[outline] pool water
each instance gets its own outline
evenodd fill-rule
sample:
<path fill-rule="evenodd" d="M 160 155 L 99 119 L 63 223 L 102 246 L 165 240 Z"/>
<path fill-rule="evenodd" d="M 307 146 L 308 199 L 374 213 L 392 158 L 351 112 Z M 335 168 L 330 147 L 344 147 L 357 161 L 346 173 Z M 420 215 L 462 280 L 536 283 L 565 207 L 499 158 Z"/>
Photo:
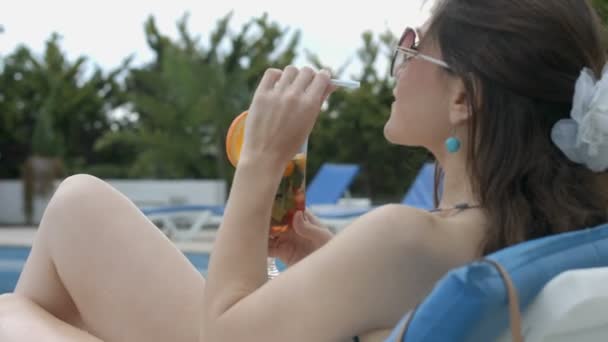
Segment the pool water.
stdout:
<path fill-rule="evenodd" d="M 0 247 L 0 294 L 13 291 L 16 285 L 19 276 L 30 251 L 30 247 Z M 209 259 L 209 254 L 205 253 L 184 253 L 191 263 L 206 277 Z M 277 262 L 279 269 L 284 269 L 284 266 Z"/>

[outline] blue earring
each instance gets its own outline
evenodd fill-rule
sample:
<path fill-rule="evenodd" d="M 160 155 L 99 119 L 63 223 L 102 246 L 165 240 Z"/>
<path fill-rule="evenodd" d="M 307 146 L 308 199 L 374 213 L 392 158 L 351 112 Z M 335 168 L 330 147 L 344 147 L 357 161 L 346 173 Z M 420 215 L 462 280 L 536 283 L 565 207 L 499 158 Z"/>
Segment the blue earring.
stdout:
<path fill-rule="evenodd" d="M 457 152 L 460 150 L 461 146 L 461 141 L 453 135 L 445 141 L 445 145 L 448 152 L 452 154 Z"/>

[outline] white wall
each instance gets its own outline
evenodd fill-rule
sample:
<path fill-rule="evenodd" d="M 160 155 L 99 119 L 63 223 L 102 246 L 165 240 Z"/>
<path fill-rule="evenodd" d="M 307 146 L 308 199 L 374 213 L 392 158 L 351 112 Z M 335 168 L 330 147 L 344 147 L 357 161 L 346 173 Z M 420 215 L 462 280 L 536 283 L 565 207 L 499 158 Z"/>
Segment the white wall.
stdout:
<path fill-rule="evenodd" d="M 106 181 L 123 193 L 135 203 L 139 208 L 169 205 L 199 204 L 204 205 L 223 205 L 226 200 L 227 185 L 223 180 L 130 180 L 110 179 Z M 11 224 L 18 225 L 26 223 L 23 211 L 23 196 L 22 185 L 19 180 L 0 180 L 0 224 Z M 51 196 L 36 198 L 34 204 L 34 221 L 38 224 Z"/>

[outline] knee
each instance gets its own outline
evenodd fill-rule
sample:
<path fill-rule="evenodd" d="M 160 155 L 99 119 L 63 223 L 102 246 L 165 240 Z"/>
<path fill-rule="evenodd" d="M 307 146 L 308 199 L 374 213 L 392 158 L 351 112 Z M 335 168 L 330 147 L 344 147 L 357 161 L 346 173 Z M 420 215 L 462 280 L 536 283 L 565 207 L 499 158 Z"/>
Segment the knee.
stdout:
<path fill-rule="evenodd" d="M 0 328 L 5 329 L 7 324 L 12 316 L 19 310 L 19 306 L 23 305 L 23 299 L 19 296 L 13 293 L 6 293 L 0 295 Z M 0 336 L 3 336 L 3 331 L 0 331 Z"/>
<path fill-rule="evenodd" d="M 3 321 L 13 314 L 20 312 L 31 305 L 31 301 L 25 297 L 14 293 L 5 293 L 0 295 L 0 321 L 4 322 Z"/>
<path fill-rule="evenodd" d="M 100 203 L 107 201 L 112 194 L 112 189 L 107 183 L 96 177 L 84 174 L 78 174 L 69 177 L 62 181 L 50 201 L 45 212 L 45 216 L 57 216 L 76 217 L 96 210 Z"/>
<path fill-rule="evenodd" d="M 9 293 L 0 295 L 0 340 L 5 341 L 21 341 L 25 336 L 24 331 L 27 329 L 32 327 L 31 320 L 28 316 L 28 314 L 30 303 L 26 298 L 12 293 Z"/>
<path fill-rule="evenodd" d="M 0 294 L 0 314 L 4 314 L 7 311 L 9 311 L 10 307 L 14 302 L 18 300 L 19 296 L 13 293 L 3 293 L 5 294 Z"/>
<path fill-rule="evenodd" d="M 72 193 L 76 192 L 81 193 L 85 193 L 93 190 L 96 188 L 105 186 L 105 182 L 98 178 L 94 176 L 86 174 L 77 174 L 68 177 L 62 181 L 57 189 L 56 194 Z"/>
<path fill-rule="evenodd" d="M 102 196 L 109 191 L 109 185 L 97 177 L 85 174 L 77 174 L 69 177 L 62 181 L 55 193 L 52 200 L 53 201 L 80 203 L 82 204 L 86 199 Z"/>
<path fill-rule="evenodd" d="M 49 330 L 49 323 L 55 319 L 47 312 L 28 298 L 24 296 L 12 293 L 0 295 L 0 341 L 30 341 L 65 340 L 55 333 L 60 331 L 59 328 Z M 55 326 L 60 327 L 56 323 Z"/>

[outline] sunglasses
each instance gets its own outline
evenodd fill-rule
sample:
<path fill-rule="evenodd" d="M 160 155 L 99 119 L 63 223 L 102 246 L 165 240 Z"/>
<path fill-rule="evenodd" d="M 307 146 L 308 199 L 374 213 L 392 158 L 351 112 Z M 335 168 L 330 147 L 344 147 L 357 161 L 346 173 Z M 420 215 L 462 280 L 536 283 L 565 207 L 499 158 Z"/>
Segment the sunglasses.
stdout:
<path fill-rule="evenodd" d="M 406 28 L 399 41 L 399 42 L 394 51 L 391 63 L 391 76 L 395 77 L 399 68 L 407 63 L 411 58 L 419 58 L 437 65 L 447 69 L 450 69 L 449 65 L 445 62 L 439 59 L 423 54 L 418 51 L 418 46 L 420 42 L 418 31 L 410 27 Z"/>

